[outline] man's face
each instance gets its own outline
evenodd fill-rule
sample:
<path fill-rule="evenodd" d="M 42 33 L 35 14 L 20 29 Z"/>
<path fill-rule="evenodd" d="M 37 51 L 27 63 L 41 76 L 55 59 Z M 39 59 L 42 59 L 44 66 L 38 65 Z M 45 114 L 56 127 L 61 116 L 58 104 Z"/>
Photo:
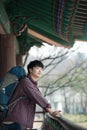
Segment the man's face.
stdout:
<path fill-rule="evenodd" d="M 32 67 L 34 68 L 30 69 L 30 75 L 34 77 L 35 78 L 40 78 L 42 76 L 43 68 L 36 66 L 37 67 Z"/>

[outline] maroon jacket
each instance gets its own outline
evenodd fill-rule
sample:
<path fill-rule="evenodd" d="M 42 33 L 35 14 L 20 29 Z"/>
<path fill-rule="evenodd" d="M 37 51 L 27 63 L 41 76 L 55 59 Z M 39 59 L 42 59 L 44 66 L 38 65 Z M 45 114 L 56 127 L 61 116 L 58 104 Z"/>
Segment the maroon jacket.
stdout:
<path fill-rule="evenodd" d="M 11 109 L 10 107 L 6 118 L 4 121 L 9 121 L 16 122 L 22 125 L 23 127 L 28 128 L 32 128 L 33 126 L 34 117 L 35 113 L 36 104 L 37 104 L 43 108 L 44 109 L 48 108 L 46 107 L 50 108 L 51 106 L 47 101 L 42 95 L 37 86 L 37 82 L 34 82 L 30 77 L 26 77 L 26 78 L 21 79 L 16 89 L 11 101 L 12 102 L 19 97 L 24 96 L 28 97 L 26 98 L 28 99 L 23 99 L 18 102 L 12 110 Z"/>

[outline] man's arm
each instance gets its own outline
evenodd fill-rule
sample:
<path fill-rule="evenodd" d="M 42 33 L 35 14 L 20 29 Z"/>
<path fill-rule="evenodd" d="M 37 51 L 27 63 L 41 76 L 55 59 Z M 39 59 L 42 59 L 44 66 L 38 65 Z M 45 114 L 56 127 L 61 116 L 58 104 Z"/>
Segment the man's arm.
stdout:
<path fill-rule="evenodd" d="M 51 107 L 51 103 L 50 105 L 46 99 L 38 89 L 36 86 L 35 88 L 31 81 L 27 78 L 24 80 L 23 79 L 22 85 L 25 87 L 23 88 L 28 97 L 32 99 L 33 100 L 47 112 L 51 115 L 53 116 L 57 115 L 60 116 L 60 111 L 53 111 Z"/>

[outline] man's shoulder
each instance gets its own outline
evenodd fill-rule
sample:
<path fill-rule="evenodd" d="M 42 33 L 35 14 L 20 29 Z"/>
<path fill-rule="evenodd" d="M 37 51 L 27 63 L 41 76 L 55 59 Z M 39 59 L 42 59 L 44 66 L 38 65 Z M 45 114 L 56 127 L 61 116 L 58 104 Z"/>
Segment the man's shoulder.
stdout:
<path fill-rule="evenodd" d="M 22 83 L 25 82 L 29 82 L 28 83 L 32 81 L 26 76 L 20 79 L 21 84 Z"/>
<path fill-rule="evenodd" d="M 26 76 L 24 77 L 23 77 L 18 81 L 22 81 L 20 82 L 25 81 L 30 79 Z"/>

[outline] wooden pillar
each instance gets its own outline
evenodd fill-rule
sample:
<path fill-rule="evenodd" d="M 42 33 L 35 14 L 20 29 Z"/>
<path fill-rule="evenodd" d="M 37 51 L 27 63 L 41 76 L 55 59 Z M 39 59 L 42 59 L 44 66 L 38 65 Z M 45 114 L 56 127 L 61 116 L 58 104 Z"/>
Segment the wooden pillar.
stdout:
<path fill-rule="evenodd" d="M 0 34 L 0 78 L 4 76 L 4 75 L 11 67 L 16 65 L 16 57 L 15 50 L 14 39 L 14 35 L 12 34 Z"/>
<path fill-rule="evenodd" d="M 22 67 L 23 64 L 22 59 L 22 55 L 21 54 L 17 54 L 16 57 L 16 65 L 21 65 Z"/>

